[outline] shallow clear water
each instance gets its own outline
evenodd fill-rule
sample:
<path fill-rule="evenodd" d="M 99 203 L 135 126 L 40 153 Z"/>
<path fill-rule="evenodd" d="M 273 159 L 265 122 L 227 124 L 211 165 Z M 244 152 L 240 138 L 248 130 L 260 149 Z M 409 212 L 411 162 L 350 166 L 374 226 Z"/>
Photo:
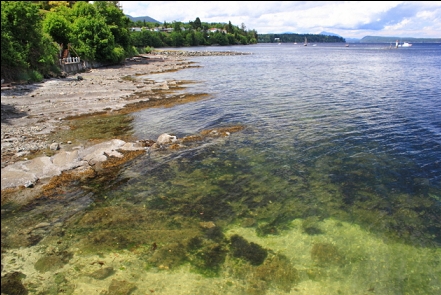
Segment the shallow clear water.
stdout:
<path fill-rule="evenodd" d="M 8 247 L 2 259 L 2 275 L 16 270 L 26 275 L 23 281 L 33 294 L 57 294 L 61 289 L 70 294 L 96 294 L 121 288 L 132 294 L 352 294 L 438 294 L 441 290 L 441 85 L 441 47 L 437 44 L 415 44 L 410 48 L 391 50 L 377 44 L 299 46 L 285 44 L 225 47 L 218 49 L 252 52 L 248 55 L 194 58 L 202 67 L 155 75 L 154 80 L 194 80 L 184 92 L 211 94 L 211 98 L 169 108 L 147 109 L 134 114 L 133 131 L 138 138 L 155 138 L 165 132 L 181 137 L 194 134 L 206 129 L 242 124 L 245 129 L 224 139 L 207 142 L 200 146 L 169 153 L 157 152 L 138 159 L 104 179 L 89 182 L 88 188 L 71 186 L 56 200 L 42 200 L 30 207 L 14 211 L 10 207 L 2 217 L 2 242 Z M 196 50 L 215 50 L 210 47 Z"/>

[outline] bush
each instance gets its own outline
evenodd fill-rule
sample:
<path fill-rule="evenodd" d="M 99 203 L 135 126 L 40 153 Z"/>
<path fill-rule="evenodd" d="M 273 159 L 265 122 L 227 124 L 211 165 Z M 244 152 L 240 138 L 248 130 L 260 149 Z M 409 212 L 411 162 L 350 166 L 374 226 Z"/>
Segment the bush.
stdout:
<path fill-rule="evenodd" d="M 121 62 L 125 57 L 125 53 L 124 49 L 120 46 L 119 46 L 112 48 L 112 53 L 111 62 Z"/>
<path fill-rule="evenodd" d="M 155 49 L 152 47 L 148 46 L 144 48 L 145 52 L 145 53 L 149 54 L 153 52 L 152 51 Z"/>
<path fill-rule="evenodd" d="M 19 72 L 14 78 L 21 82 L 25 82 L 29 83 L 34 82 L 41 82 L 44 78 L 42 74 L 35 70 L 26 70 Z"/>
<path fill-rule="evenodd" d="M 35 70 L 31 70 L 33 71 L 30 71 L 29 76 L 31 81 L 34 82 L 41 82 L 44 78 L 42 74 Z"/>

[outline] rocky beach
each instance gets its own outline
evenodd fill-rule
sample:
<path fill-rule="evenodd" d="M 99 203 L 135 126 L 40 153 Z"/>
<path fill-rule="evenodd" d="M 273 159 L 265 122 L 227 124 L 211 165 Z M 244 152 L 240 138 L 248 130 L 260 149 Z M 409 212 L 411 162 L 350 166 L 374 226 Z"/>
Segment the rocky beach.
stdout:
<path fill-rule="evenodd" d="M 163 50 L 132 58 L 119 65 L 88 69 L 80 73 L 64 74 L 64 77 L 51 78 L 35 84 L 3 83 L 1 90 L 1 126 L 2 204 L 7 201 L 25 201 L 36 197 L 41 193 L 38 189 L 66 171 L 86 172 L 92 168 L 96 171 L 97 163 L 105 162 L 111 158 L 122 158 L 128 160 L 152 148 L 163 148 L 166 143 L 172 148 L 179 148 L 183 141 L 192 141 L 203 135 L 196 135 L 186 139 L 177 139 L 165 133 L 162 139 L 133 139 L 127 134 L 122 134 L 121 138 L 115 138 L 104 134 L 100 140 L 93 140 L 56 136 L 71 129 L 68 122 L 76 118 L 85 118 L 98 115 L 129 113 L 144 108 L 179 103 L 203 98 L 203 95 L 170 95 L 174 88 L 178 88 L 185 82 L 179 81 L 169 81 L 155 82 L 153 74 L 168 71 L 174 71 L 190 67 L 198 67 L 194 62 L 190 61 L 185 57 L 220 55 L 247 54 L 247 53 L 224 51 L 185 51 Z M 204 136 L 227 136 L 231 130 L 208 130 Z M 136 76 L 152 74 L 151 80 L 137 80 Z M 237 127 L 233 131 L 241 129 Z"/>

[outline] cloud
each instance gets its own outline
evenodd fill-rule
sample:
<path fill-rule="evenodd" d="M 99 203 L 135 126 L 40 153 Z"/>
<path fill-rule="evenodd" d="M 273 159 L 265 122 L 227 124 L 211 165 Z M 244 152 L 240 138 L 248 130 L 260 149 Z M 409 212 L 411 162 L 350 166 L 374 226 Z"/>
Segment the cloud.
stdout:
<path fill-rule="evenodd" d="M 202 22 L 231 22 L 239 27 L 243 22 L 248 29 L 254 29 L 259 33 L 279 33 L 289 31 L 299 33 L 318 33 L 322 31 L 332 32 L 345 37 L 360 38 L 367 35 L 390 36 L 404 36 L 436 38 L 440 38 L 441 16 L 441 1 L 430 2 L 422 1 L 286 1 L 164 1 L 120 1 L 125 13 L 132 16 L 148 16 L 162 22 L 180 21 L 185 22 L 192 21 L 199 17 Z"/>

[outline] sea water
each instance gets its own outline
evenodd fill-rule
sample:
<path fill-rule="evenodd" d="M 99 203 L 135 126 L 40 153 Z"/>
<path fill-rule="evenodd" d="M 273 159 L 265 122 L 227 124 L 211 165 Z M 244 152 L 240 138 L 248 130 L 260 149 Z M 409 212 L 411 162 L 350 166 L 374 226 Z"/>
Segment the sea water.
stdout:
<path fill-rule="evenodd" d="M 441 290 L 441 60 L 441 47 L 437 44 L 416 44 L 408 48 L 392 49 L 383 44 L 320 44 L 316 46 L 259 44 L 248 46 L 186 48 L 185 50 L 232 50 L 251 53 L 247 55 L 197 57 L 192 59 L 199 66 L 175 72 L 136 77 L 141 79 L 192 81 L 181 93 L 208 94 L 208 98 L 170 107 L 146 109 L 133 114 L 133 134 L 140 139 L 155 139 L 162 133 L 172 134 L 180 138 L 209 129 L 241 125 L 244 129 L 227 137 L 171 152 L 161 151 L 147 153 L 108 176 L 92 180 L 86 185 L 73 185 L 61 193 L 58 199 L 43 199 L 25 208 L 6 208 L 2 215 L 2 276 L 8 275 L 8 280 L 18 277 L 31 294 L 388 294 L 439 294 Z"/>

